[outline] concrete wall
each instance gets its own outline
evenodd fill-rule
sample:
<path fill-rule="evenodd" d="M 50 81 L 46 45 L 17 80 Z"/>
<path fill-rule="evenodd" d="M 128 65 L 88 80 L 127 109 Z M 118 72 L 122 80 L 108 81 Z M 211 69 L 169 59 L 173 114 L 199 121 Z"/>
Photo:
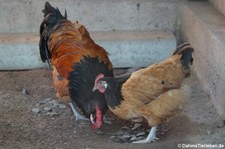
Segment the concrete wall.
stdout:
<path fill-rule="evenodd" d="M 224 58 L 225 54 L 225 16 L 214 8 L 209 2 L 189 2 L 182 5 L 181 10 L 181 34 L 183 38 L 188 41 L 193 45 L 195 49 L 194 56 L 194 68 L 197 73 L 199 77 L 202 81 L 205 89 L 210 95 L 220 115 L 225 119 L 225 62 Z"/>
<path fill-rule="evenodd" d="M 68 13 L 68 18 L 74 21 L 78 20 L 82 23 L 91 31 L 97 31 L 120 30 L 149 30 L 153 29 L 160 30 L 168 30 L 177 33 L 179 25 L 179 18 L 178 7 L 180 0 L 65 0 L 49 0 L 53 7 L 57 7 L 64 13 L 65 8 Z M 0 28 L 0 33 L 3 32 L 9 33 L 10 32 L 39 32 L 39 26 L 43 18 L 43 15 L 41 11 L 44 7 L 45 1 L 47 0 L 0 0 L 0 21 L 1 19 Z"/>

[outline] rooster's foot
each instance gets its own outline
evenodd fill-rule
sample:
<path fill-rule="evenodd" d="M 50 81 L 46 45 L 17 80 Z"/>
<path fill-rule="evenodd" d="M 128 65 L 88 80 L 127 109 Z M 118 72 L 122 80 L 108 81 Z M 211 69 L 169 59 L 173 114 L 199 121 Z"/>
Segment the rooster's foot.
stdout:
<path fill-rule="evenodd" d="M 89 119 L 88 118 L 86 118 L 80 114 L 76 108 L 78 107 L 76 105 L 75 103 L 73 104 L 73 103 L 69 102 L 69 104 L 74 114 L 75 118 L 77 122 L 77 120 L 86 120 L 89 121 Z M 74 104 L 75 104 L 75 105 Z"/>

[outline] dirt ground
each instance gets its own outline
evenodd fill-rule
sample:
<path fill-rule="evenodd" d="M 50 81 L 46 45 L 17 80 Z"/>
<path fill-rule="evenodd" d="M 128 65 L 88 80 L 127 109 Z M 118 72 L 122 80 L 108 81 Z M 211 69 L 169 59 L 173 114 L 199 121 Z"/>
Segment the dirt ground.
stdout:
<path fill-rule="evenodd" d="M 53 86 L 51 70 L 37 69 L 37 70 L 23 71 L 0 71 L 0 148 L 3 149 L 52 149 L 77 149 L 109 149 L 117 149 L 156 148 L 177 148 L 178 144 L 184 145 L 201 144 L 221 144 L 225 145 L 225 127 L 223 122 L 219 117 L 208 95 L 204 92 L 203 92 L 201 84 L 195 74 L 188 80 L 188 84 L 192 87 L 191 99 L 187 103 L 183 112 L 172 118 L 160 126 L 157 135 L 160 139 L 158 142 L 149 144 L 133 144 L 125 137 L 130 138 L 134 132 L 135 133 L 145 132 L 143 138 L 148 134 L 146 132 L 150 129 L 144 125 L 133 131 L 131 129 L 135 124 L 126 121 L 122 121 L 109 112 L 106 117 L 111 117 L 111 124 L 104 124 L 101 130 L 102 133 L 98 133 L 90 128 L 90 122 L 86 121 L 76 121 L 70 108 L 67 103 L 60 102 L 61 105 L 66 105 L 66 107 L 53 107 L 53 115 L 49 109 L 44 108 L 45 104 L 51 104 L 49 103 L 43 103 L 43 101 L 51 102 L 57 100 Z M 37 113 L 35 113 L 34 108 L 42 109 Z M 123 135 L 122 139 L 118 137 Z"/>

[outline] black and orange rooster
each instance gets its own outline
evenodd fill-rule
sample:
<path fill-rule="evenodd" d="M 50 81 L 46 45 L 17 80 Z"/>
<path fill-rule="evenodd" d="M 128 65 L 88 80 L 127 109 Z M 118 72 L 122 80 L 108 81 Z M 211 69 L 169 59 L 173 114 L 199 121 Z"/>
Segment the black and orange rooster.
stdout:
<path fill-rule="evenodd" d="M 148 123 L 152 128 L 149 134 L 145 140 L 137 141 L 133 143 L 149 143 L 155 139 L 156 139 L 156 134 L 157 126 L 162 122 L 168 118 L 174 115 L 179 111 L 180 111 L 186 99 L 190 93 L 189 87 L 184 83 L 184 79 L 190 75 L 190 63 L 191 65 L 193 60 L 192 56 L 193 48 L 188 44 L 183 44 L 177 48 L 173 55 L 167 59 L 161 62 L 139 70 L 131 74 L 131 76 L 123 79 L 116 79 L 113 77 L 108 77 L 103 74 L 99 74 L 96 78 L 95 82 L 95 86 L 93 87 L 93 91 L 97 90 L 105 95 L 107 103 L 110 109 L 114 114 L 123 119 L 139 122 L 146 119 Z"/>
<path fill-rule="evenodd" d="M 57 8 L 53 8 L 47 1 L 45 4 L 45 9 L 43 10 L 44 16 L 43 21 L 40 26 L 40 42 L 39 40 L 40 55 L 43 62 L 47 61 L 50 66 L 51 63 L 53 70 L 53 79 L 56 91 L 57 91 L 57 96 L 61 98 L 66 96 L 70 96 L 74 106 L 78 106 L 83 112 L 86 116 L 91 118 L 93 123 L 93 117 L 96 121 L 92 125 L 93 128 L 97 128 L 101 127 L 103 119 L 102 117 L 108 109 L 104 96 L 98 92 L 92 92 L 92 88 L 94 84 L 95 79 L 98 74 L 104 74 L 104 76 L 113 77 L 112 65 L 107 55 L 107 52 L 93 41 L 85 27 L 77 22 L 73 23 L 67 19 L 67 15 L 66 10 L 64 17 Z"/>

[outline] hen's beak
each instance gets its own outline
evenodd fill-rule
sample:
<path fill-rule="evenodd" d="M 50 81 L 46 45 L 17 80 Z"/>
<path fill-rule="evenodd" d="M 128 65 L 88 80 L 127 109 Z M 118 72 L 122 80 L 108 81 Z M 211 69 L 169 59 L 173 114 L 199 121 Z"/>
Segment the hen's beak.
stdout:
<path fill-rule="evenodd" d="M 93 125 L 95 122 L 94 117 L 93 119 L 93 114 L 90 115 L 90 120 Z"/>

